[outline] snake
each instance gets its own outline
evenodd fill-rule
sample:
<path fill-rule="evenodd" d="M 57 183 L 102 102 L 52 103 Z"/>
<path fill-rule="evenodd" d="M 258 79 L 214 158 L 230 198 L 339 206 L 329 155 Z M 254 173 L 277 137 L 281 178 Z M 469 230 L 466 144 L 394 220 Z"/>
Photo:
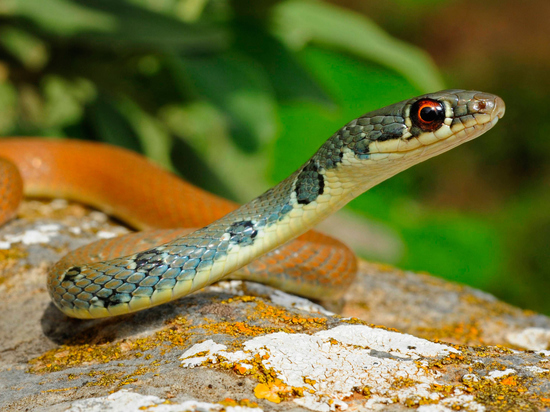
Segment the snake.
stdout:
<path fill-rule="evenodd" d="M 98 143 L 71 140 L 55 141 L 32 138 L 0 138 L 0 223 L 13 217 L 23 196 L 52 196 L 78 200 L 118 217 L 139 229 L 151 229 L 112 239 L 105 239 L 69 253 L 48 271 L 47 288 L 54 304 L 67 316 L 84 319 L 111 317 L 138 311 L 178 299 L 224 278 L 246 279 L 265 283 L 306 297 L 321 298 L 341 296 L 353 281 L 357 266 L 356 257 L 343 243 L 310 229 L 359 195 L 397 173 L 477 137 L 493 127 L 506 111 L 504 101 L 498 96 L 485 92 L 451 89 L 411 98 L 365 114 L 353 120 L 337 131 L 294 173 L 269 190 L 242 206 L 220 199 L 186 183 L 136 154 L 126 150 Z"/>

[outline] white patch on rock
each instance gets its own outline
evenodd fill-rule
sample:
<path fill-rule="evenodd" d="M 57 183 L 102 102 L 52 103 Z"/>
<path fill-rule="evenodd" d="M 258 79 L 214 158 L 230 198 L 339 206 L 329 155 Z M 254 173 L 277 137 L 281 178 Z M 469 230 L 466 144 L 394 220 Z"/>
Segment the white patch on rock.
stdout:
<path fill-rule="evenodd" d="M 439 404 L 434 404 L 430 405 L 421 405 L 421 406 L 417 408 L 416 412 L 453 412 L 453 410 L 444 406 L 445 405 Z"/>
<path fill-rule="evenodd" d="M 225 406 L 217 404 L 195 401 L 187 401 L 180 403 L 164 403 L 167 401 L 156 396 L 148 396 L 139 394 L 125 390 L 121 390 L 117 392 L 105 397 L 90 398 L 73 402 L 70 407 L 66 412 L 140 412 L 144 411 L 161 412 L 219 412 L 223 411 L 230 412 L 262 412 L 261 408 L 255 408 L 236 406 Z"/>
<path fill-rule="evenodd" d="M 474 395 L 468 395 L 464 394 L 444 399 L 440 403 L 450 408 L 450 410 L 455 411 L 460 408 L 460 410 L 465 409 L 471 412 L 485 412 L 486 408 L 482 405 L 478 403 L 474 402 Z"/>
<path fill-rule="evenodd" d="M 453 410 L 445 406 L 440 404 L 441 405 L 423 405 L 419 406 L 416 412 L 453 412 Z"/>
<path fill-rule="evenodd" d="M 112 231 L 110 231 L 101 230 L 97 232 L 97 237 L 101 239 L 106 239 L 113 238 L 117 236 L 119 236 L 119 234 L 111 232 Z"/>
<path fill-rule="evenodd" d="M 82 233 L 82 229 L 79 227 L 71 227 L 67 229 L 73 234 L 78 235 L 80 235 Z"/>
<path fill-rule="evenodd" d="M 489 372 L 487 377 L 490 378 L 495 379 L 503 377 L 509 375 L 517 373 L 517 371 L 513 369 L 507 369 L 502 371 L 498 370 L 492 371 Z"/>
<path fill-rule="evenodd" d="M 543 351 L 550 348 L 550 329 L 531 327 L 518 332 L 511 332 L 506 335 L 506 339 L 510 343 L 528 350 Z"/>
<path fill-rule="evenodd" d="M 38 226 L 34 229 L 30 229 L 20 234 L 14 235 L 5 234 L 4 241 L 1 242 L 3 247 L 0 248 L 5 249 L 9 249 L 13 243 L 21 243 L 25 245 L 40 244 L 49 243 L 52 237 L 58 235 L 61 228 L 58 224 L 46 224 Z"/>
<path fill-rule="evenodd" d="M 457 405 L 477 411 L 482 411 L 472 398 L 464 398 L 464 393 L 459 390 L 449 396 L 432 390 L 432 384 L 436 384 L 439 373 L 427 369 L 428 360 L 461 352 L 449 346 L 432 342 L 409 335 L 361 325 L 344 325 L 311 335 L 301 334 L 274 333 L 254 338 L 243 344 L 243 350 L 229 352 L 224 345 L 219 345 L 210 340 L 194 346 L 182 355 L 184 368 L 222 361 L 242 365 L 260 361 L 263 367 L 274 371 L 277 378 L 290 387 L 302 388 L 304 396 L 294 399 L 295 403 L 310 409 L 326 412 L 337 408 L 348 409 L 348 404 L 343 400 L 366 387 L 372 395 L 364 402 L 363 407 L 378 409 L 397 400 L 401 402 L 410 401 L 419 403 L 422 399 L 441 402 L 446 401 L 450 406 Z"/>
<path fill-rule="evenodd" d="M 247 289 L 259 295 L 267 295 L 273 303 L 287 308 L 303 310 L 312 313 L 319 313 L 328 316 L 334 315 L 334 313 L 327 310 L 320 305 L 314 303 L 307 299 L 301 297 L 286 293 L 280 290 L 272 288 L 268 286 L 252 282 L 247 282 Z"/>
<path fill-rule="evenodd" d="M 215 286 L 210 286 L 210 290 L 221 292 L 230 293 L 241 297 L 247 293 L 252 293 L 261 296 L 267 296 L 274 304 L 282 306 L 286 308 L 303 310 L 312 313 L 316 313 L 331 316 L 335 314 L 327 310 L 320 305 L 314 303 L 307 299 L 290 294 L 284 292 L 265 285 L 253 282 L 236 280 L 218 282 Z"/>
<path fill-rule="evenodd" d="M 195 345 L 186 351 L 181 355 L 180 359 L 182 359 L 182 365 L 186 367 L 192 367 L 201 365 L 204 362 L 208 360 L 212 360 L 210 355 L 214 355 L 219 352 L 226 351 L 227 347 L 226 345 L 218 344 L 211 340 L 207 340 L 203 342 Z M 204 356 L 195 356 L 200 353 L 204 353 Z"/>
<path fill-rule="evenodd" d="M 533 373 L 537 374 L 546 373 L 550 373 L 550 370 L 538 367 L 539 366 L 532 365 L 534 366 L 525 366 L 524 368 Z"/>
<path fill-rule="evenodd" d="M 210 290 L 217 292 L 228 293 L 239 296 L 244 296 L 243 286 L 243 282 L 239 280 L 228 280 L 226 281 L 221 281 L 209 287 Z"/>

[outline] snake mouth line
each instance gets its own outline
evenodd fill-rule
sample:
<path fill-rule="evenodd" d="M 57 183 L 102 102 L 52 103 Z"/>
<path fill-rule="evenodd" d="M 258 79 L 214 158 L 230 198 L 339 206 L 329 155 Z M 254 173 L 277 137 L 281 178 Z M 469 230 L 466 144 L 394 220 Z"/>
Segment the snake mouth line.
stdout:
<path fill-rule="evenodd" d="M 490 121 L 480 124 L 475 124 L 473 125 L 454 132 L 448 136 L 442 139 L 437 139 L 427 144 L 422 144 L 422 142 L 418 140 L 420 142 L 420 146 L 401 150 L 385 151 L 374 151 L 370 153 L 371 158 L 381 157 L 375 155 L 389 155 L 393 154 L 398 155 L 406 155 L 418 151 L 423 151 L 429 148 L 449 141 L 449 139 L 457 138 L 453 145 L 448 147 L 450 148 L 463 143 L 470 141 L 484 133 L 493 127 L 504 114 L 504 109 L 496 112 Z M 463 138 L 457 137 L 461 134 L 464 134 Z"/>
<path fill-rule="evenodd" d="M 493 95 L 488 98 L 484 96 L 475 97 L 469 102 L 473 104 L 468 113 L 455 117 L 450 114 L 439 129 L 412 137 L 409 131 L 405 134 L 409 136 L 404 139 L 403 137 L 393 140 L 393 144 L 386 144 L 375 141 L 370 144 L 370 157 L 376 159 L 382 157 L 377 155 L 398 155 L 407 156 L 414 152 L 423 152 L 427 149 L 439 144 L 449 143 L 449 149 L 456 146 L 469 141 L 477 137 L 492 128 L 505 113 L 505 103 L 500 97 Z M 445 135 L 438 138 L 438 133 Z M 458 127 L 462 127 L 457 131 Z"/>

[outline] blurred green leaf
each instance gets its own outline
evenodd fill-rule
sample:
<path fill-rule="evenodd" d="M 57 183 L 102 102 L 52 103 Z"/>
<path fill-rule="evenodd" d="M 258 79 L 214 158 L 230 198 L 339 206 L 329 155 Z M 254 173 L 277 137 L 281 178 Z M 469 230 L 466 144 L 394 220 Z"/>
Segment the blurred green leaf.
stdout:
<path fill-rule="evenodd" d="M 18 102 L 18 97 L 16 89 L 11 83 L 5 82 L 0 82 L 0 113 L 3 113 L 0 117 L 0 134 L 8 134 L 14 129 L 17 119 L 16 107 Z"/>
<path fill-rule="evenodd" d="M 219 174 L 222 171 L 218 168 L 213 168 L 204 160 L 204 156 L 199 155 L 184 139 L 175 139 L 171 154 L 171 159 L 176 171 L 180 173 L 183 178 L 193 184 L 219 196 L 223 197 L 227 199 L 236 200 L 236 195 L 232 191 L 230 187 Z"/>
<path fill-rule="evenodd" d="M 211 2 L 211 0 L 153 0 L 155 1 L 147 0 L 126 0 L 132 3 L 151 10 L 157 12 L 175 16 L 187 22 L 197 21 L 201 16 L 204 10 Z"/>
<path fill-rule="evenodd" d="M 74 2 L 67 0 L 5 0 L 3 4 L 0 4 L 0 14 L 11 15 L 27 18 L 35 23 L 43 29 L 52 33 L 68 36 L 80 32 L 89 30 L 98 31 L 113 31 L 116 27 L 117 23 L 115 17 L 103 12 L 78 5 Z"/>
<path fill-rule="evenodd" d="M 512 199 L 501 207 L 496 215 L 496 231 L 499 237 L 505 245 L 502 262 L 504 269 L 498 276 L 491 279 L 490 289 L 507 301 L 545 313 L 550 315 L 550 301 L 547 294 L 550 289 L 550 255 L 549 251 L 550 239 L 550 191 L 546 190 L 540 191 L 532 190 L 537 187 L 530 181 L 531 187 L 526 187 Z"/>
<path fill-rule="evenodd" d="M 214 177 L 212 181 L 206 182 L 201 186 L 216 194 L 228 196 L 235 201 L 244 202 L 249 200 L 268 188 L 269 184 L 266 177 L 266 169 L 270 153 L 269 148 L 252 153 L 243 152 L 234 143 L 230 135 L 226 116 L 205 100 L 184 105 L 172 105 L 164 107 L 160 112 L 159 116 L 177 138 L 185 141 L 185 145 L 190 147 L 189 154 L 180 153 L 184 145 L 178 145 L 177 149 L 178 153 L 173 153 L 173 159 L 178 170 L 192 181 L 197 182 L 203 182 L 205 175 L 200 169 L 207 166 Z M 186 157 L 194 155 L 199 156 L 200 160 L 191 160 Z M 194 169 L 194 164 L 199 166 Z"/>
<path fill-rule="evenodd" d="M 278 34 L 290 44 L 302 45 L 311 41 L 341 50 L 391 68 L 402 75 L 423 92 L 435 91 L 443 88 L 443 81 L 431 58 L 423 51 L 411 45 L 398 40 L 390 36 L 369 19 L 353 12 L 322 2 L 302 0 L 288 0 L 278 4 L 274 9 L 273 21 Z"/>
<path fill-rule="evenodd" d="M 234 26 L 237 34 L 236 45 L 241 50 L 261 63 L 269 77 L 274 90 L 278 98 L 282 100 L 307 100 L 333 107 L 333 101 L 322 88 L 317 80 L 299 63 L 297 59 L 280 41 L 264 30 L 261 26 L 242 22 Z"/>
<path fill-rule="evenodd" d="M 170 154 L 172 142 L 171 136 L 165 126 L 160 121 L 144 111 L 133 101 L 127 98 L 119 100 L 117 106 L 121 113 L 126 117 L 140 141 L 145 155 L 169 170 L 173 170 L 173 166 L 171 162 Z"/>
<path fill-rule="evenodd" d="M 209 51 L 224 49 L 227 45 L 227 34 L 218 27 L 199 24 L 189 24 L 167 15 L 154 12 L 121 0 L 114 1 L 110 0 L 11 0 L 4 9 L 4 13 L 28 18 L 48 33 L 70 37 L 71 41 L 90 44 L 110 48 L 116 47 L 153 48 L 164 50 Z"/>
<path fill-rule="evenodd" d="M 0 42 L 4 48 L 10 52 L 14 56 L 24 65 L 31 70 L 36 71 L 42 68 L 46 63 L 48 59 L 48 54 L 44 42 L 24 31 L 14 27 L 8 26 L 0 27 Z"/>
<path fill-rule="evenodd" d="M 407 249 L 403 260 L 399 262 L 400 266 L 407 269 L 435 273 L 447 279 L 465 283 L 477 288 L 486 288 L 499 276 L 503 260 L 502 245 L 492 226 L 484 219 L 434 210 L 423 210 L 418 220 L 411 220 L 393 225 L 400 233 L 403 238 Z M 402 222 L 407 214 L 407 209 L 402 209 L 400 213 Z"/>
<path fill-rule="evenodd" d="M 71 81 L 55 75 L 51 75 L 44 78 L 42 86 L 44 100 L 44 104 L 43 108 L 44 112 L 44 126 L 48 128 L 63 127 L 73 124 L 81 120 L 84 109 L 84 105 L 95 98 L 95 88 L 90 82 L 84 79 L 76 79 Z"/>
<path fill-rule="evenodd" d="M 200 98 L 205 98 L 213 104 L 222 112 L 227 115 L 232 136 L 236 144 L 243 150 L 249 152 L 255 151 L 275 137 L 277 116 L 275 103 L 272 90 L 261 67 L 256 63 L 236 52 L 228 52 L 220 55 L 180 58 L 173 56 L 168 61 L 172 73 L 184 97 L 191 90 Z"/>
<path fill-rule="evenodd" d="M 80 36 L 84 40 L 96 43 L 102 43 L 109 46 L 126 47 L 150 47 L 162 50 L 213 51 L 227 47 L 227 37 L 223 30 L 217 27 L 200 24 L 189 24 L 167 15 L 154 12 L 134 5 L 125 1 L 99 0 L 74 0 L 82 5 L 108 14 L 116 18 L 116 28 L 109 33 L 101 32 L 89 32 Z"/>

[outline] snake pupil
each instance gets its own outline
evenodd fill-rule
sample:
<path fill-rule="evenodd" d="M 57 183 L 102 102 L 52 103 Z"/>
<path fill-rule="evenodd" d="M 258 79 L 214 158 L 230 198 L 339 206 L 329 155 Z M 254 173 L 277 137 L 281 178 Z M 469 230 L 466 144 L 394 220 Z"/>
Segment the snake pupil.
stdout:
<path fill-rule="evenodd" d="M 421 109 L 420 114 L 420 118 L 426 122 L 431 122 L 435 120 L 437 116 L 437 114 L 436 110 L 432 107 L 425 107 Z"/>
<path fill-rule="evenodd" d="M 427 99 L 423 99 L 416 102 L 412 105 L 410 114 L 413 125 L 418 127 L 423 131 L 434 131 L 442 124 L 445 119 L 445 110 L 443 104 L 435 100 Z"/>

